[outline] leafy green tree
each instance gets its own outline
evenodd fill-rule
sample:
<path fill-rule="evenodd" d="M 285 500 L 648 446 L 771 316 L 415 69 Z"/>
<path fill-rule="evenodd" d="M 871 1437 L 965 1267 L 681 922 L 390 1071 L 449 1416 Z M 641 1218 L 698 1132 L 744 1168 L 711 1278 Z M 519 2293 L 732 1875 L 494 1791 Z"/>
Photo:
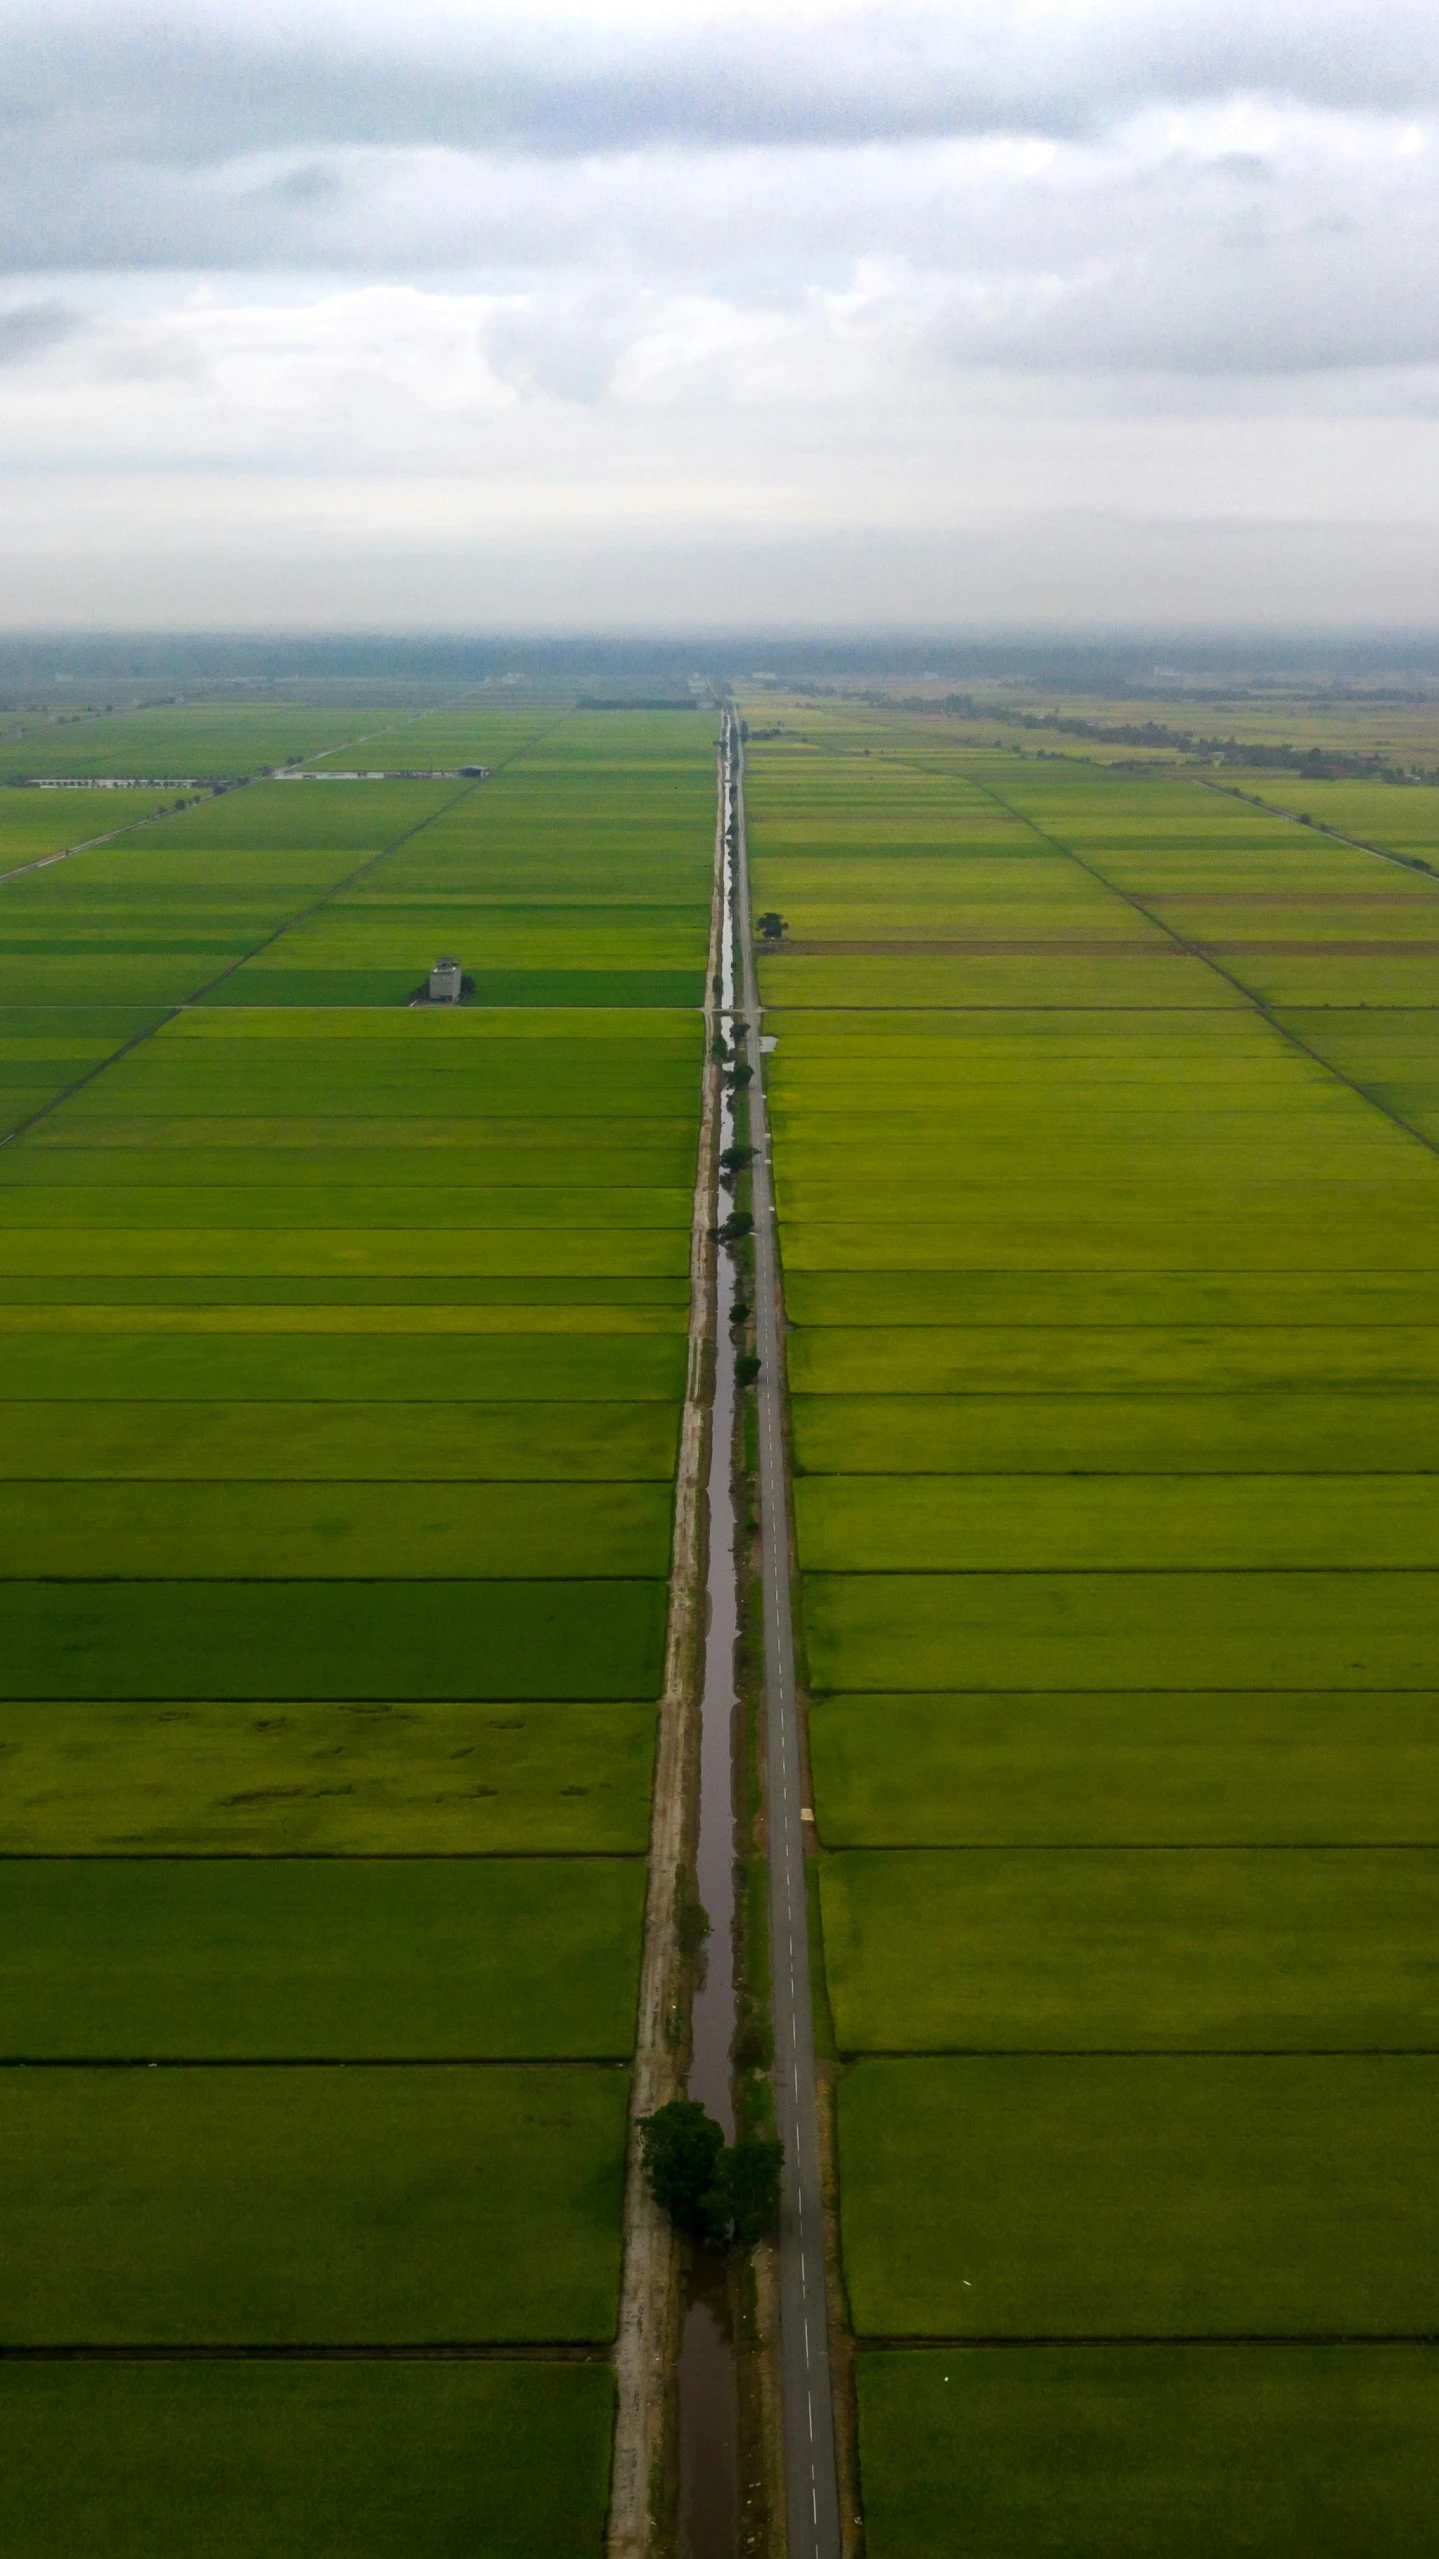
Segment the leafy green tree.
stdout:
<path fill-rule="evenodd" d="M 752 1234 L 754 1221 L 751 1212 L 734 1209 L 721 1224 L 709 1230 L 711 1238 L 725 1245 L 732 1245 L 743 1240 Z"/>
<path fill-rule="evenodd" d="M 727 2235 L 729 2215 L 723 2168 L 725 2144 L 723 2131 L 698 2100 L 675 2099 L 642 2120 L 639 2127 L 644 2168 L 653 2197 L 680 2229 L 695 2237 L 717 2239 Z"/>
<path fill-rule="evenodd" d="M 654 2198 L 688 2236 L 750 2249 L 773 2228 L 779 2209 L 783 2142 L 755 2133 L 741 2134 L 733 2145 L 726 2145 L 722 2129 L 698 2100 L 676 2099 L 642 2120 L 639 2127 L 645 2172 Z"/>

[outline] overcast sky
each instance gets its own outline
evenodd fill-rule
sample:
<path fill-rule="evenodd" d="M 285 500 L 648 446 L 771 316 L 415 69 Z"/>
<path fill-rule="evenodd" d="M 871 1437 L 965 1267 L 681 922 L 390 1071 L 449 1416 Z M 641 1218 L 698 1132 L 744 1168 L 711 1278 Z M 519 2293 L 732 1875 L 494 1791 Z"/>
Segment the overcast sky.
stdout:
<path fill-rule="evenodd" d="M 0 452 L 5 530 L 0 619 L 7 627 L 409 629 L 783 625 L 1439 624 L 1439 17 L 1430 0 L 944 0 L 736 0 L 720 14 L 686 0 L 167 0 L 8 0 L 0 104 Z"/>

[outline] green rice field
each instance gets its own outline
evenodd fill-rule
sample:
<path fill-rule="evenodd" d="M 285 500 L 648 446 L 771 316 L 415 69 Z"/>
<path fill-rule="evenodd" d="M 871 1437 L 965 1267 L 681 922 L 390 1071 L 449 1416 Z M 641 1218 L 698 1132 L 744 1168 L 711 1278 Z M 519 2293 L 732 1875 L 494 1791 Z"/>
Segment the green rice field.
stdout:
<path fill-rule="evenodd" d="M 0 2538 L 26 2552 L 387 2552 L 599 2553 L 608 2495 L 622 2184 L 681 1407 L 713 864 L 713 720 L 586 716 L 564 701 L 475 701 L 404 713 L 196 705 L 38 729 L 6 747 L 13 773 L 257 775 L 178 809 L 141 792 L 1 790 L 0 961 L 0 1311 L 4 1372 L 0 2068 L 1 2390 L 9 2399 Z M 475 990 L 458 1009 L 412 1004 L 440 953 L 458 954 Z M 299 755 L 388 778 L 324 783 L 263 778 Z"/>
<path fill-rule="evenodd" d="M 855 2352 L 859 2479 L 870 2559 L 1090 2559 L 1405 2554 L 1423 2540 L 1435 2491 L 1436 2293 L 1427 2159 L 1439 2096 L 1433 1900 L 1439 1889 L 1439 1614 L 1434 1391 L 1439 1382 L 1439 792 L 1309 782 L 1287 807 L 1273 772 L 1233 778 L 1268 806 L 1171 764 L 1144 773 L 982 744 L 976 726 L 803 701 L 748 750 L 751 895 L 788 928 L 760 962 L 785 1294 L 799 1592 L 837 2164 L 841 2272 Z"/>
<path fill-rule="evenodd" d="M 104 2549 L 118 2559 L 151 2559 L 156 2550 L 205 2548 L 219 2559 L 387 2559 L 400 2548 L 450 2553 L 479 2547 L 501 2559 L 539 2559 L 593 2552 L 608 2490 L 613 2384 L 602 2363 L 352 2360 L 27 2362 L 0 2366 L 7 2438 L 25 2443 L 29 2457 L 0 2473 L 0 2524 L 9 2545 L 43 2559 L 68 2559 L 76 2549 Z"/>

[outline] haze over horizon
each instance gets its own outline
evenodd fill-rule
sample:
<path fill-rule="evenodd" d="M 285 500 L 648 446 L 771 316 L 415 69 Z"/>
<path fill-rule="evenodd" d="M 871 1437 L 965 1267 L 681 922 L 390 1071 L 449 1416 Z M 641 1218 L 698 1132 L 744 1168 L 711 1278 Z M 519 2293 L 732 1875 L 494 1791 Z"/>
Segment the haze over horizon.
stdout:
<path fill-rule="evenodd" d="M 362 0 L 348 11 L 194 0 L 181 18 L 152 0 L 24 0 L 9 13 L 0 199 L 10 253 L 0 295 L 0 450 L 8 517 L 3 629 L 398 630 L 899 627 L 1434 627 L 1439 586 L 1439 222 L 1439 23 L 1415 5 L 1160 5 L 802 0 L 717 10 L 626 0 L 497 1 L 482 24 L 452 0 Z"/>

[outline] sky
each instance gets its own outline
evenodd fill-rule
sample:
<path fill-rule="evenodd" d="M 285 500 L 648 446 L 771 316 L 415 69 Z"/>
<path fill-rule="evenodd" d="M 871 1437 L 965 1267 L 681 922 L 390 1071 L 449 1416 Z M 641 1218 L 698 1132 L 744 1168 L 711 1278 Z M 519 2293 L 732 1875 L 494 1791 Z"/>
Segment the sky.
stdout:
<path fill-rule="evenodd" d="M 721 13 L 687 0 L 284 0 L 7 0 L 0 126 L 0 628 L 47 629 L 515 630 L 1439 627 L 1439 17 L 1429 0 L 944 0 L 735 0 Z"/>

